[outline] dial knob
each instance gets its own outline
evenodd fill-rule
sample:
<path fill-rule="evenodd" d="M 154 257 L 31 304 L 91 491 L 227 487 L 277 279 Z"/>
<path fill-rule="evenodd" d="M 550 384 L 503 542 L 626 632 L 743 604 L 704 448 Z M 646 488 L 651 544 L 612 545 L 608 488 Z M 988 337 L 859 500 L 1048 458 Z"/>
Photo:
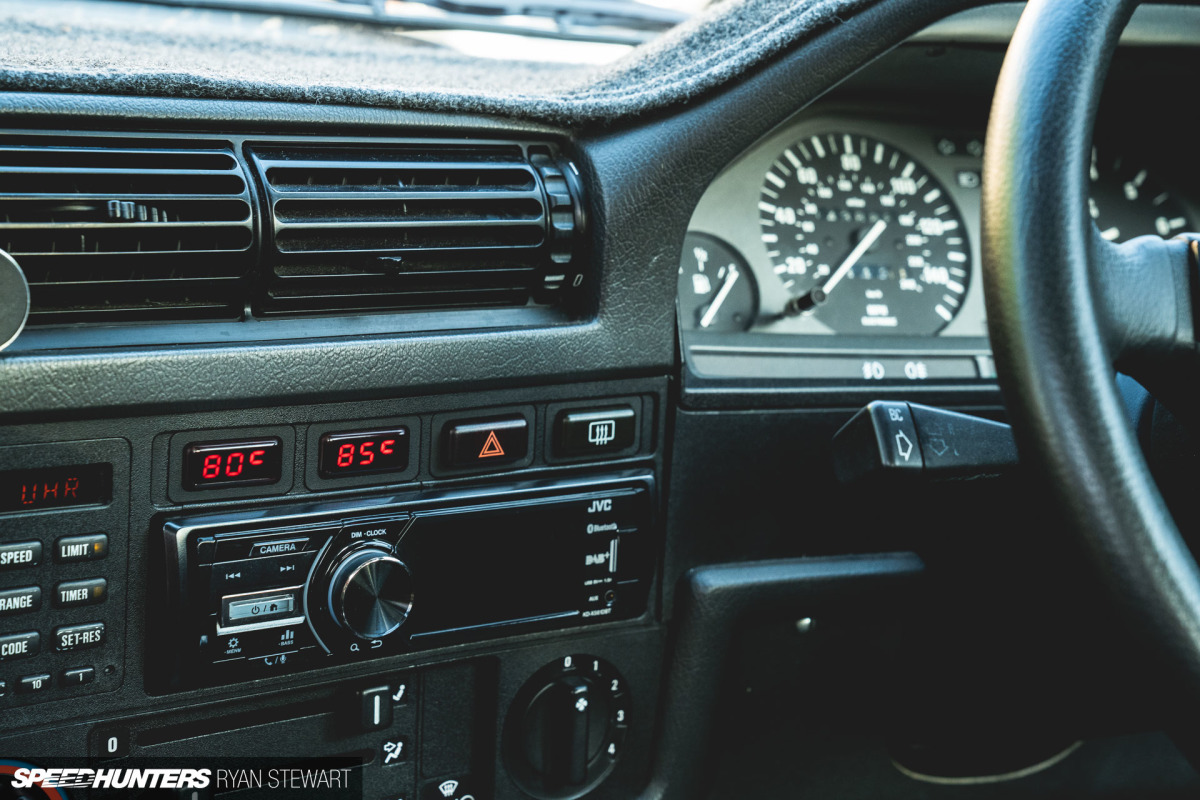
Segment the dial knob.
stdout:
<path fill-rule="evenodd" d="M 333 571 L 329 591 L 329 607 L 339 625 L 361 639 L 372 640 L 387 636 L 403 625 L 411 611 L 413 600 L 413 585 L 412 574 L 404 563 L 381 549 L 371 547 L 357 551 L 345 557 Z"/>
<path fill-rule="evenodd" d="M 628 724 L 628 697 L 623 680 L 610 664 L 593 656 L 573 655 L 547 666 L 534 675 L 517 694 L 507 720 L 504 739 L 505 761 L 511 777 L 528 794 L 541 800 L 570 800 L 586 794 L 602 782 L 613 770 L 621 750 Z"/>

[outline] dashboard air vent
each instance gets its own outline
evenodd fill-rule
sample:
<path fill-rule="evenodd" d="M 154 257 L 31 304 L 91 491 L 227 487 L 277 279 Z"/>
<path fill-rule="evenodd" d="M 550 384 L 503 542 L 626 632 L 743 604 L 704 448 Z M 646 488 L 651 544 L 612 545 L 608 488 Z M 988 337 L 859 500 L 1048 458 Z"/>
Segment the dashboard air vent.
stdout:
<path fill-rule="evenodd" d="M 256 146 L 250 151 L 266 190 L 270 218 L 266 293 L 257 311 L 265 315 L 427 308 L 462 308 L 554 304 L 573 294 L 583 280 L 574 252 L 579 229 L 578 186 L 548 146 L 502 143 L 413 142 L 380 145 Z"/>
<path fill-rule="evenodd" d="M 16 257 L 31 287 L 30 325 L 192 319 L 232 319 L 240 317 L 249 294 L 247 282 L 254 235 L 248 183 L 231 149 L 219 143 L 108 138 L 26 137 L 0 140 L 0 247 Z"/>

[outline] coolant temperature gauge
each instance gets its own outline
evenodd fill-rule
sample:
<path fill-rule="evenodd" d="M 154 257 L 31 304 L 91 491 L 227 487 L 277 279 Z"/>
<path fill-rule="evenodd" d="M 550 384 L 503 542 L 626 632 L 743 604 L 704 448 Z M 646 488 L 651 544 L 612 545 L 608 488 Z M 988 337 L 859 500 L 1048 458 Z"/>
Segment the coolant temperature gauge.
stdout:
<path fill-rule="evenodd" d="M 689 232 L 685 239 L 678 279 L 678 293 L 681 321 L 684 328 L 717 331 L 740 331 L 749 328 L 757 315 L 758 293 L 753 275 L 743 259 L 733 248 L 716 238 L 706 234 Z"/>

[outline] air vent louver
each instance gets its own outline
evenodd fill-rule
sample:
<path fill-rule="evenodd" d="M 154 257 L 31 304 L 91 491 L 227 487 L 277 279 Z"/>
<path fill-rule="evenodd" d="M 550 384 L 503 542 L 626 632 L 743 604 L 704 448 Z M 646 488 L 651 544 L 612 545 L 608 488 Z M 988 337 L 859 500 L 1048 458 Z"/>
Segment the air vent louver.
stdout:
<path fill-rule="evenodd" d="M 213 141 L 190 147 L 183 141 L 48 137 L 0 141 L 0 247 L 14 256 L 27 276 L 32 300 L 30 324 L 195 319 L 234 319 L 242 313 L 249 292 L 247 281 L 254 236 L 248 183 L 232 151 Z"/>
<path fill-rule="evenodd" d="M 266 189 L 270 214 L 267 292 L 259 310 L 263 315 L 400 309 L 508 306 L 557 302 L 583 281 L 574 254 L 578 230 L 576 207 L 577 199 L 548 147 L 512 143 L 453 145 L 442 142 L 416 142 L 379 146 L 254 147 L 251 154 Z"/>

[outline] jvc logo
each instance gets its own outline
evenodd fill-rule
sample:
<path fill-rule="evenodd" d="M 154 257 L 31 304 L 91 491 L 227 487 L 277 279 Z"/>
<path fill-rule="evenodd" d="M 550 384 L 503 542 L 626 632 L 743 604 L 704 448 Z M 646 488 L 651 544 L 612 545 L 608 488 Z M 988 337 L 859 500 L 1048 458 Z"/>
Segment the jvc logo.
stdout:
<path fill-rule="evenodd" d="M 589 508 L 588 507 L 587 513 L 591 514 L 612 512 L 613 507 L 613 503 L 612 499 L 605 499 L 601 500 L 594 500 Z"/>

